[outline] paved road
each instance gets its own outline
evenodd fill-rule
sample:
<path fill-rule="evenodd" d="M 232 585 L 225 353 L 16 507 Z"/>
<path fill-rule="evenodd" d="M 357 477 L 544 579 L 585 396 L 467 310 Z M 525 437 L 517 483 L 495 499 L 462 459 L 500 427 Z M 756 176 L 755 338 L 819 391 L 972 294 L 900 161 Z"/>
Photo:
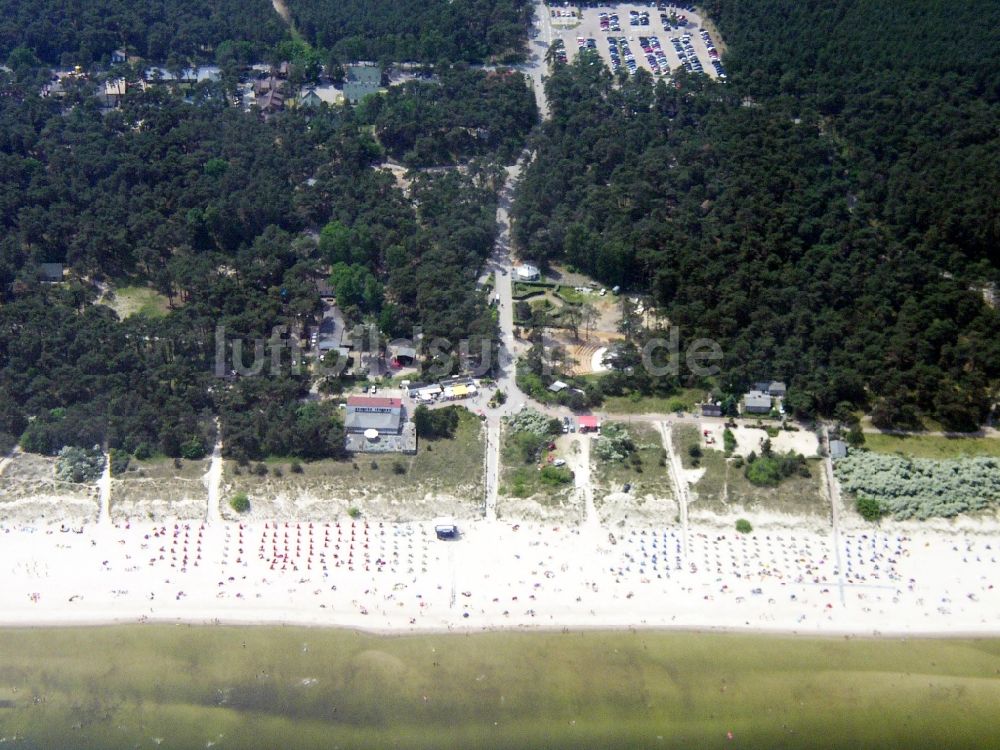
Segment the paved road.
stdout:
<path fill-rule="evenodd" d="M 507 168 L 507 179 L 498 196 L 497 215 L 498 232 L 494 250 L 486 265 L 486 271 L 494 273 L 495 293 L 499 300 L 499 340 L 496 353 L 497 358 L 496 387 L 506 395 L 505 403 L 495 408 L 485 407 L 484 411 L 487 417 L 486 486 L 485 516 L 495 520 L 499 483 L 501 428 L 501 419 L 517 412 L 527 404 L 529 399 L 516 385 L 516 357 L 525 347 L 524 343 L 516 340 L 514 336 L 513 300 L 512 295 L 512 263 L 510 239 L 510 211 L 514 188 L 521 172 L 522 165 L 529 156 L 526 152 L 517 164 Z M 482 399 L 488 399 L 488 395 L 484 393 Z"/>
<path fill-rule="evenodd" d="M 549 108 L 544 89 L 544 81 L 548 72 L 548 66 L 545 60 L 545 56 L 554 37 L 551 25 L 549 8 L 540 0 L 535 7 L 533 31 L 529 36 L 528 47 L 528 60 L 518 68 L 530 79 L 535 95 L 538 108 L 542 118 L 546 119 L 549 115 Z"/>

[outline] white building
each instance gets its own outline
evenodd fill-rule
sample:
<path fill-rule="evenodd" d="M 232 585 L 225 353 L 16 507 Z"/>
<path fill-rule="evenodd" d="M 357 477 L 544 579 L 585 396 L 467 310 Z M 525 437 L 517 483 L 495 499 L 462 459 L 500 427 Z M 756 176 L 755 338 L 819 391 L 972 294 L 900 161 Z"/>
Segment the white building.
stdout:
<path fill-rule="evenodd" d="M 516 277 L 518 281 L 538 281 L 540 278 L 540 271 L 536 266 L 525 263 L 515 269 Z"/>

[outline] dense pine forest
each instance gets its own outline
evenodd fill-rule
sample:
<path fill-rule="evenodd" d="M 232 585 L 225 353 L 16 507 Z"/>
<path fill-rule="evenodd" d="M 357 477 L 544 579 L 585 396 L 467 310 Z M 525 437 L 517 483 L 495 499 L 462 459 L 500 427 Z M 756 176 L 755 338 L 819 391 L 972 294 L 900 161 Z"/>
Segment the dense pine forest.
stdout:
<path fill-rule="evenodd" d="M 437 66 L 437 81 L 410 81 L 390 89 L 385 97 L 374 97 L 365 102 L 363 117 L 374 126 L 379 141 L 391 156 L 412 167 L 452 164 L 471 157 L 498 157 L 505 162 L 513 162 L 524 144 L 524 138 L 538 120 L 537 109 L 533 92 L 526 86 L 523 76 L 512 69 L 489 73 L 461 66 Z"/>
<path fill-rule="evenodd" d="M 247 42 L 261 51 L 274 45 L 287 34 L 287 29 L 274 11 L 270 0 L 218 0 L 196 3 L 177 0 L 61 0 L 0 0 L 0 58 L 5 59 L 16 47 L 31 50 L 43 62 L 50 65 L 86 65 L 94 61 L 107 62 L 113 50 L 124 47 L 147 59 L 162 62 L 172 59 L 212 60 L 215 47 L 225 40 Z"/>
<path fill-rule="evenodd" d="M 263 60 L 280 41 L 290 39 L 290 31 L 268 0 L 217 0 L 195 3 L 172 0 L 74 0 L 70 3 L 53 0 L 0 0 L 0 61 L 16 50 L 30 51 L 39 61 L 52 66 L 88 65 L 93 62 L 107 62 L 113 50 L 123 48 L 150 61 L 162 63 L 213 62 L 230 55 L 234 46 L 242 56 Z M 392 2 L 381 0 L 288 0 L 295 28 L 322 58 L 342 62 L 373 59 L 384 63 L 406 61 L 436 62 L 516 62 L 522 59 L 523 45 L 534 7 L 526 0 L 478 0 L 466 2 L 443 0 Z"/>
<path fill-rule="evenodd" d="M 524 253 L 543 261 L 564 261 L 610 283 L 652 293 L 687 340 L 704 335 L 718 340 L 726 354 L 718 385 L 735 393 L 757 378 L 778 377 L 790 380 L 789 404 L 802 416 L 870 408 L 877 425 L 915 426 L 928 418 L 950 429 L 973 429 L 987 416 L 1000 376 L 1000 316 L 984 302 L 983 286 L 1000 281 L 996 249 L 1000 232 L 1000 73 L 1000 45 L 996 44 L 1000 7 L 985 0 L 958 5 L 930 0 L 902 4 L 880 0 L 841 0 L 822 4 L 777 0 L 719 0 L 708 4 L 729 46 L 727 84 L 679 73 L 670 84 L 642 75 L 617 79 L 597 64 L 559 65 L 546 85 L 553 113 L 533 144 L 538 154 L 520 186 L 513 233 Z"/>
<path fill-rule="evenodd" d="M 24 449 L 50 454 L 65 445 L 91 446 L 98 442 L 131 452 L 198 457 L 212 444 L 215 416 L 220 416 L 228 454 L 242 457 L 339 455 L 344 450 L 339 423 L 327 405 L 302 406 L 309 384 L 308 369 L 295 372 L 286 356 L 277 373 L 226 384 L 215 378 L 216 326 L 224 327 L 227 338 L 247 340 L 245 358 L 254 356 L 251 339 L 268 339 L 277 325 L 302 334 L 320 310 L 316 281 L 334 270 L 332 282 L 350 322 L 374 321 L 387 336 L 412 335 L 414 326 L 454 341 L 471 333 L 489 334 L 494 326 L 483 297 L 474 291 L 479 266 L 492 246 L 495 229 L 496 156 L 503 143 L 461 143 L 448 153 L 456 159 L 480 158 L 467 170 L 414 176 L 405 195 L 392 174 L 377 167 L 386 156 L 365 121 L 350 106 L 285 112 L 266 121 L 228 106 L 219 84 L 203 84 L 186 99 L 164 88 L 130 93 L 120 110 L 103 111 L 86 83 L 74 88 L 66 101 L 43 99 L 10 77 L 0 82 L 0 414 L 0 437 L 6 446 L 19 437 Z M 120 321 L 113 311 L 114 289 L 129 285 L 151 288 L 166 302 L 161 314 L 141 312 Z M 488 73 L 479 71 L 442 84 L 464 112 L 472 113 Z M 42 282 L 38 269 L 45 262 L 66 263 L 70 280 L 58 286 Z M 452 116 L 449 127 L 471 130 L 481 122 Z M 394 94 L 392 106 L 408 107 L 418 92 Z M 504 138 L 525 136 L 534 121 L 528 117 Z M 503 88 L 515 102 L 523 99 L 527 88 L 519 76 L 521 90 Z"/>
<path fill-rule="evenodd" d="M 384 0 L 289 0 L 288 4 L 297 30 L 314 46 L 332 50 L 339 59 L 361 59 L 385 61 L 419 61 L 435 63 L 441 60 L 475 62 L 497 61 L 511 64 L 522 59 L 524 42 L 534 5 L 526 0 Z"/>

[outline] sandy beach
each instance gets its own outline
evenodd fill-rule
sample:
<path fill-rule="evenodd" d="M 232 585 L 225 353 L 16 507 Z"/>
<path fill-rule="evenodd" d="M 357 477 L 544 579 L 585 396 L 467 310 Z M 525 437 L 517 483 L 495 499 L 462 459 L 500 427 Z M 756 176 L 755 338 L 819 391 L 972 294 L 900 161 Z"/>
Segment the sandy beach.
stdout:
<path fill-rule="evenodd" d="M 1000 632 L 1000 536 L 992 526 L 921 530 L 890 526 L 842 532 L 838 549 L 831 534 L 785 526 L 746 535 L 705 525 L 689 527 L 686 550 L 679 526 L 606 529 L 592 524 L 570 527 L 496 521 L 467 522 L 462 540 L 446 543 L 435 538 L 431 523 L 393 523 L 346 519 L 331 523 L 194 521 L 86 524 L 82 526 L 13 524 L 0 525 L 0 566 L 6 581 L 0 593 L 0 625 L 61 625 L 136 622 L 201 622 L 278 623 L 351 627 L 390 632 L 552 628 L 629 627 L 777 631 L 810 634 L 983 634 Z"/>

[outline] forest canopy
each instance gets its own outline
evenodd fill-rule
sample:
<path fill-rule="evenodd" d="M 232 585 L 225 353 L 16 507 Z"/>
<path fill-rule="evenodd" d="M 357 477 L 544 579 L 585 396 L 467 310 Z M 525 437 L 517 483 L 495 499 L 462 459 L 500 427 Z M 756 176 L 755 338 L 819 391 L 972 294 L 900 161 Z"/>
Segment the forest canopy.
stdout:
<path fill-rule="evenodd" d="M 284 112 L 266 121 L 228 106 L 211 84 L 194 92 L 190 102 L 162 88 L 128 94 L 121 109 L 104 112 L 85 86 L 62 103 L 25 94 L 8 82 L 0 99 L 0 437 L 5 445 L 18 438 L 26 450 L 52 454 L 68 444 L 88 448 L 101 443 L 130 453 L 198 456 L 211 446 L 218 416 L 228 455 L 251 460 L 274 454 L 308 458 L 343 454 L 343 434 L 335 411 L 302 407 L 312 379 L 308 365 L 296 370 L 285 353 L 257 379 L 218 380 L 216 330 L 224 330 L 224 362 L 235 363 L 234 341 L 245 341 L 244 365 L 254 358 L 253 340 L 300 333 L 315 322 L 320 305 L 316 283 L 334 269 L 333 280 L 349 322 L 374 322 L 387 336 L 411 336 L 418 326 L 431 338 L 491 333 L 494 324 L 483 296 L 475 291 L 477 270 L 494 243 L 497 166 L 472 163 L 466 171 L 415 175 L 407 196 L 389 171 L 377 168 L 384 152 L 350 106 Z M 123 287 L 141 288 L 163 299 L 163 314 L 116 317 L 114 290 Z M 41 263 L 64 263 L 69 274 L 62 285 L 42 282 Z"/>
<path fill-rule="evenodd" d="M 165 62 L 172 56 L 178 59 L 213 60 L 215 47 L 225 40 L 252 42 L 261 49 L 274 46 L 288 31 L 268 0 L 216 0 L 194 3 L 183 0 L 80 0 L 70 3 L 60 0 L 0 0 L 0 59 L 5 59 L 19 46 L 33 51 L 41 61 L 50 65 L 88 64 L 96 60 L 107 64 L 112 50 L 125 47 L 150 60 Z"/>
<path fill-rule="evenodd" d="M 678 72 L 672 86 L 643 74 L 616 79 L 601 65 L 557 65 L 546 86 L 553 115 L 534 142 L 537 153 L 518 190 L 512 235 L 527 257 L 568 263 L 610 284 L 652 293 L 685 339 L 714 338 L 723 348 L 722 390 L 737 393 L 755 380 L 772 377 L 790 380 L 788 403 L 801 415 L 829 414 L 839 407 L 869 407 L 878 425 L 916 426 L 928 417 L 951 429 L 974 429 L 987 414 L 1000 377 L 1000 316 L 983 302 L 982 286 L 1000 281 L 995 249 L 1000 238 L 1000 141 L 997 137 L 1000 51 L 989 39 L 1000 11 L 991 2 L 973 2 L 962 12 L 964 47 L 978 52 L 970 56 L 937 42 L 924 57 L 925 41 L 955 21 L 953 3 L 919 2 L 920 11 L 900 10 L 897 3 L 851 0 L 820 4 L 776 1 L 710 3 L 730 47 L 728 84 Z M 951 67 L 938 65 L 951 49 Z"/>
<path fill-rule="evenodd" d="M 534 6 L 527 0 L 464 0 L 458 3 L 447 0 L 287 0 L 297 30 L 313 45 L 330 50 L 341 60 L 416 61 L 435 63 L 441 60 L 475 62 L 495 61 L 509 63 L 522 59 L 524 42 Z"/>

